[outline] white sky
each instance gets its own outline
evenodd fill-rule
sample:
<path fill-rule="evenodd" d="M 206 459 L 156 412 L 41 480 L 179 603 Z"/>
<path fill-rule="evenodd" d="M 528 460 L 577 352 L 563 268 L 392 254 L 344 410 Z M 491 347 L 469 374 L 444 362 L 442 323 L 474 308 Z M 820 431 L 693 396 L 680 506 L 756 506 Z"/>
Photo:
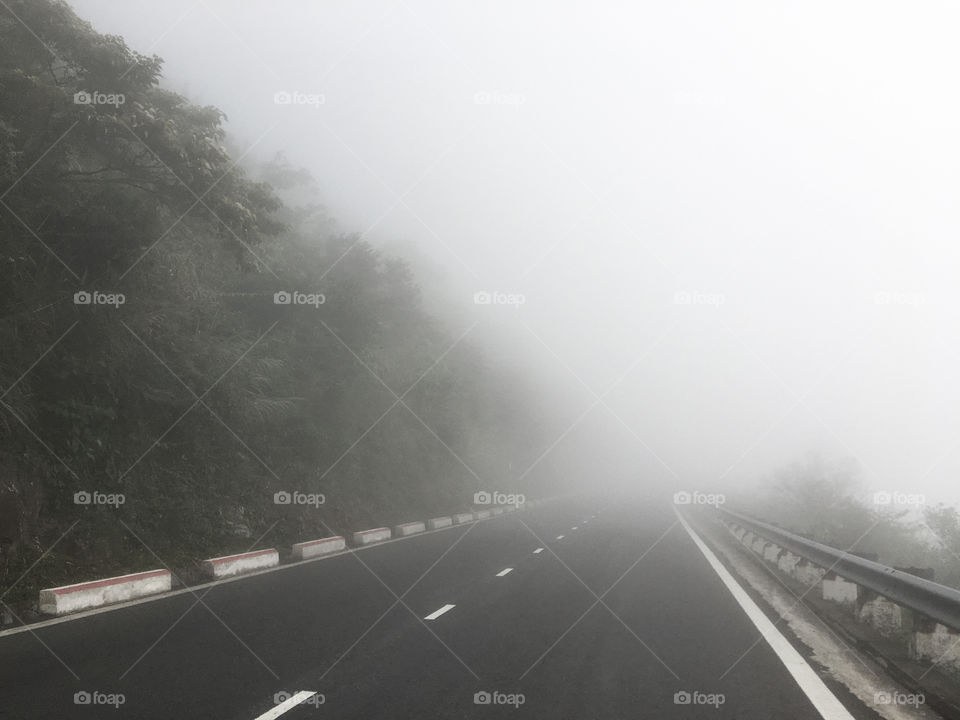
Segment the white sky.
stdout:
<path fill-rule="evenodd" d="M 606 437 L 597 473 L 670 476 L 677 486 L 708 489 L 725 479 L 752 479 L 811 452 L 859 458 L 868 486 L 960 502 L 960 304 L 954 282 L 959 277 L 960 103 L 956 82 L 960 5 L 943 2 L 648 2 L 642 3 L 229 0 L 75 0 L 72 5 L 100 31 L 123 35 L 134 49 L 163 56 L 169 85 L 228 113 L 231 133 L 258 158 L 280 151 L 317 174 L 330 207 L 345 229 L 366 232 L 374 242 L 412 241 L 447 273 L 463 304 L 454 314 L 465 327 L 480 319 L 471 337 L 526 359 L 575 398 L 570 423 L 613 383 L 624 378 L 558 447 L 572 450 L 581 433 Z M 471 304 L 478 289 L 523 294 L 527 303 L 518 308 Z M 275 105 L 273 95 L 282 90 L 324 95 L 322 107 Z M 692 293 L 693 304 L 677 304 L 678 292 Z"/>

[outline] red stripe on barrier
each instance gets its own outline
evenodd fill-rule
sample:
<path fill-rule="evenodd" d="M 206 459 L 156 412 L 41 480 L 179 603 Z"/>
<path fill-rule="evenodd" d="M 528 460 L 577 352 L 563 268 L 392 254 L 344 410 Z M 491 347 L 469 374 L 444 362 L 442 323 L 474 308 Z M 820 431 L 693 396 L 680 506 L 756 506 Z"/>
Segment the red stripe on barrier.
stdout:
<path fill-rule="evenodd" d="M 111 578 L 72 585 L 53 589 L 54 594 L 59 595 L 118 584 L 155 577 L 165 576 L 171 574 L 166 570 L 154 570 L 115 578 Z"/>
<path fill-rule="evenodd" d="M 277 552 L 276 549 L 266 549 L 264 550 L 236 555 L 220 557 L 207 560 L 208 562 L 217 563 L 228 562 L 240 559 L 250 558 L 260 556 L 267 554 L 273 554 Z"/>

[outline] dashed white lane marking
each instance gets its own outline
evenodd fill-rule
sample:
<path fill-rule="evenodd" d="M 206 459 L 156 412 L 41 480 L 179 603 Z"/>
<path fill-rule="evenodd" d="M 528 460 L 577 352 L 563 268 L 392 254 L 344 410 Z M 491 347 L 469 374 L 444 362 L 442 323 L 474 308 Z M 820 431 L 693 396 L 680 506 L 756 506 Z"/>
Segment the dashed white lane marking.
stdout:
<path fill-rule="evenodd" d="M 680 522 L 721 580 L 773 650 L 810 701 L 825 720 L 854 720 L 852 716 L 805 660 L 775 626 L 694 531 L 679 512 L 674 508 Z"/>
<path fill-rule="evenodd" d="M 281 703 L 265 713 L 254 719 L 256 720 L 274 720 L 291 709 L 301 704 L 302 702 L 316 694 L 316 691 L 300 691 L 295 694 L 285 701 Z"/>
<path fill-rule="evenodd" d="M 434 620 L 455 607 L 455 604 L 447 604 L 430 614 L 423 619 L 427 620 Z"/>
<path fill-rule="evenodd" d="M 542 552 L 544 548 L 541 547 L 536 549 L 533 552 L 533 554 L 538 554 Z"/>
<path fill-rule="evenodd" d="M 511 572 L 514 568 L 508 567 L 498 573 L 497 572 L 497 577 L 502 577 L 506 575 Z"/>
<path fill-rule="evenodd" d="M 556 540 L 562 540 L 564 537 L 564 535 L 558 535 L 556 538 Z"/>
<path fill-rule="evenodd" d="M 572 529 L 573 530 L 575 531 L 578 530 L 578 526 L 573 526 Z"/>

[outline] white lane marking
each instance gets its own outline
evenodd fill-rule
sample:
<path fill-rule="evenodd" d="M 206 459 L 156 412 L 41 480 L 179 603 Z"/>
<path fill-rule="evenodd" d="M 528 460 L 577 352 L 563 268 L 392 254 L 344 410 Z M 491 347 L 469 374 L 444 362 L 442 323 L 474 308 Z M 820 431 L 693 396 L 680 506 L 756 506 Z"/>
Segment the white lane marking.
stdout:
<path fill-rule="evenodd" d="M 562 540 L 564 537 L 564 535 L 558 535 L 556 538 L 556 540 Z"/>
<path fill-rule="evenodd" d="M 427 620 L 433 620 L 437 618 L 455 607 L 455 604 L 447 604 L 430 614 L 423 619 Z"/>
<path fill-rule="evenodd" d="M 257 720 L 272 720 L 276 718 L 302 703 L 302 702 L 316 694 L 316 691 L 300 691 L 295 694 L 285 701 L 263 714 L 254 719 Z"/>
<path fill-rule="evenodd" d="M 578 530 L 578 526 L 573 526 L 572 529 L 573 530 L 575 531 Z"/>
<path fill-rule="evenodd" d="M 541 547 L 536 549 L 533 552 L 533 554 L 538 554 L 542 552 L 544 548 Z"/>
<path fill-rule="evenodd" d="M 674 508 L 679 520 L 696 545 L 727 588 L 817 710 L 825 720 L 854 720 L 852 716 L 805 660 L 780 632 L 689 525 L 680 513 Z"/>
<path fill-rule="evenodd" d="M 506 575 L 511 572 L 514 568 L 506 568 L 495 575 L 498 577 L 502 577 Z"/>

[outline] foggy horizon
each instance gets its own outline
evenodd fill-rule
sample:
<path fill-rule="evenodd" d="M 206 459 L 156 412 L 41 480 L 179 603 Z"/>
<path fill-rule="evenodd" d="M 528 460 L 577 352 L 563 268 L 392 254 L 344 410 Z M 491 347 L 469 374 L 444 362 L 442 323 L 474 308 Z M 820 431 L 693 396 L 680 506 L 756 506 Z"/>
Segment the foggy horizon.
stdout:
<path fill-rule="evenodd" d="M 680 488 L 750 488 L 812 453 L 837 462 L 856 460 L 866 490 L 923 493 L 930 502 L 960 503 L 956 363 L 959 331 L 950 323 L 960 306 L 951 276 L 957 271 L 955 212 L 958 102 L 946 75 L 960 58 L 940 12 L 956 20 L 959 11 L 944 4 L 902 12 L 894 6 L 814 3 L 790 10 L 743 2 L 722 10 L 700 2 L 622 12 L 613 6 L 593 8 L 589 23 L 570 4 L 452 8 L 436 3 L 334 3 L 312 8 L 290 4 L 77 1 L 73 6 L 100 31 L 122 35 L 134 50 L 163 57 L 165 86 L 225 111 L 231 143 L 246 162 L 282 154 L 317 177 L 322 200 L 340 229 L 384 247 L 414 247 L 441 285 L 427 290 L 428 309 L 468 336 L 471 342 L 526 366 L 554 391 L 565 429 L 595 405 L 554 453 L 575 452 L 579 468 L 587 469 L 589 445 L 602 439 L 604 480 L 660 477 Z M 475 305 L 475 292 L 523 296 L 523 305 Z M 282 91 L 321 99 L 285 105 L 274 102 Z"/>

